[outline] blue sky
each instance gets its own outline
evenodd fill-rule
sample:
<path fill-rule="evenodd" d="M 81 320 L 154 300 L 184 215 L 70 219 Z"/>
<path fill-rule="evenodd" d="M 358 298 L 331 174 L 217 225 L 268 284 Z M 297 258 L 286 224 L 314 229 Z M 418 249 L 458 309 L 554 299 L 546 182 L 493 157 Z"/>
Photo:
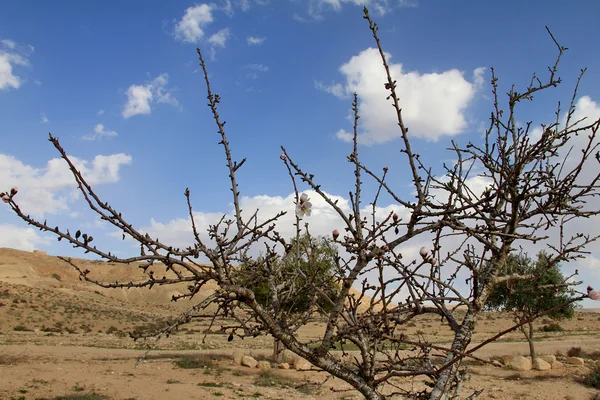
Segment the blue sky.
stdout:
<path fill-rule="evenodd" d="M 543 76 L 556 57 L 556 48 L 543 27 L 547 24 L 560 42 L 569 48 L 561 65 L 562 86 L 523 108 L 522 121 L 546 122 L 553 117 L 557 100 L 567 101 L 580 68 L 589 67 L 580 91 L 580 112 L 590 117 L 600 115 L 600 56 L 597 51 L 599 3 L 591 0 L 574 3 L 546 1 L 463 2 L 403 0 L 234 0 L 209 2 L 110 1 L 6 2 L 0 6 L 0 189 L 20 186 L 19 201 L 27 211 L 62 227 L 94 229 L 96 241 L 123 255 L 136 251 L 129 242 L 114 241 L 113 230 L 94 219 L 74 192 L 73 182 L 47 138 L 49 132 L 59 137 L 65 150 L 79 161 L 100 194 L 135 225 L 179 246 L 191 242 L 183 189 L 191 188 L 194 207 L 204 222 L 210 223 L 232 207 L 222 149 L 206 101 L 206 94 L 195 48 L 203 48 L 214 90 L 223 98 L 220 109 L 236 159 L 249 158 L 239 176 L 245 207 L 270 213 L 293 209 L 292 186 L 279 157 L 282 144 L 307 171 L 314 173 L 327 192 L 346 202 L 353 183 L 352 168 L 344 159 L 352 151 L 347 139 L 352 92 L 358 90 L 361 103 L 361 157 L 374 171 L 388 166 L 398 192 L 410 191 L 391 108 L 383 103 L 382 70 L 373 48 L 375 44 L 361 10 L 366 3 L 380 28 L 380 36 L 399 87 L 407 123 L 416 149 L 436 172 L 454 157 L 445 150 L 452 138 L 462 144 L 480 138 L 490 113 L 489 67 L 494 65 L 504 93 L 512 83 L 524 87 L 534 71 Z M 25 226 L 5 207 L 0 207 L 0 247 L 47 250 L 52 254 L 82 255 Z M 577 266 L 583 279 L 600 288 L 600 248 Z M 315 233 L 328 234 L 339 223 L 332 217 L 312 220 Z M 415 252 L 423 243 L 414 243 L 406 252 Z M 282 232 L 291 234 L 293 228 L 289 222 Z M 315 198 L 315 208 L 328 215 Z M 384 197 L 382 206 L 394 207 Z"/>

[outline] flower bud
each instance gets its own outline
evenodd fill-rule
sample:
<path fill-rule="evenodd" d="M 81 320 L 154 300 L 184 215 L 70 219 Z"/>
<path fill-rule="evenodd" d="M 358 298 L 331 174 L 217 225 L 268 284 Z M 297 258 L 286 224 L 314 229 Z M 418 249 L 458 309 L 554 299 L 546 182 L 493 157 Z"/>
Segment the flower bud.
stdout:
<path fill-rule="evenodd" d="M 432 266 L 438 265 L 437 264 L 438 262 L 436 258 L 434 257 L 429 261 Z"/>
<path fill-rule="evenodd" d="M 17 194 L 18 193 L 18 189 L 15 185 L 15 187 L 11 188 L 11 196 L 13 196 Z"/>
<path fill-rule="evenodd" d="M 6 194 L 5 194 L 1 197 L 2 199 L 5 203 L 9 203 L 10 199 L 10 197 Z"/>
<path fill-rule="evenodd" d="M 384 168 L 383 166 L 383 170 L 386 174 L 388 170 L 388 168 L 386 165 Z"/>
<path fill-rule="evenodd" d="M 426 258 L 428 254 L 428 250 L 424 247 L 421 247 L 419 251 L 419 253 L 424 259 Z"/>
<path fill-rule="evenodd" d="M 334 240 L 338 240 L 337 239 L 339 236 L 339 232 L 336 228 L 334 231 L 333 229 L 332 235 Z"/>
<path fill-rule="evenodd" d="M 281 154 L 280 157 L 281 160 L 285 161 L 287 158 L 285 154 Z"/>
<path fill-rule="evenodd" d="M 592 288 L 593 287 L 589 286 L 587 288 L 588 297 L 593 300 L 599 300 L 600 298 L 600 293 Z"/>
<path fill-rule="evenodd" d="M 397 222 L 399 218 L 397 214 L 395 213 L 394 212 L 392 219 L 393 217 L 393 221 L 396 222 Z"/>
<path fill-rule="evenodd" d="M 302 195 L 300 197 L 300 203 L 304 203 L 308 201 L 309 199 L 307 194 L 306 193 L 302 193 Z"/>

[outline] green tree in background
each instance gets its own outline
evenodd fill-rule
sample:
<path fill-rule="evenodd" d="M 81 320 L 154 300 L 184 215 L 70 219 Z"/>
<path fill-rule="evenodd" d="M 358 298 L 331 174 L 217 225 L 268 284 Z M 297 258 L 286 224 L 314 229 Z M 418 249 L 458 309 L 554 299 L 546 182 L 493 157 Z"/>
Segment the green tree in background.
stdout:
<path fill-rule="evenodd" d="M 500 268 L 499 276 L 508 278 L 496 284 L 486 304 L 487 308 L 491 310 L 502 310 L 512 312 L 517 323 L 521 323 L 542 312 L 549 310 L 562 304 L 566 304 L 549 313 L 547 317 L 557 320 L 573 317 L 576 304 L 567 302 L 573 297 L 570 290 L 566 283 L 566 279 L 561 272 L 559 263 L 552 263 L 549 256 L 543 252 L 539 252 L 535 262 L 525 254 L 510 254 L 504 266 Z M 533 322 L 529 321 L 520 328 L 528 342 L 532 360 L 536 359 Z M 530 275 L 531 279 L 523 279 L 513 280 L 509 277 L 518 275 L 523 278 Z"/>

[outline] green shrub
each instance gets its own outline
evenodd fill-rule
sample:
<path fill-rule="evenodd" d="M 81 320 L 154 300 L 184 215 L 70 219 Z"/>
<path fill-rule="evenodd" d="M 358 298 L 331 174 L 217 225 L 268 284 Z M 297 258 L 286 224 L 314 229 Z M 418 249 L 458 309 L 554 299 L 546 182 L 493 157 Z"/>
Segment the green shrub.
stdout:
<path fill-rule="evenodd" d="M 599 389 L 600 389 L 600 365 L 596 365 L 589 374 L 584 377 L 584 383 L 594 388 Z"/>
<path fill-rule="evenodd" d="M 564 331 L 564 327 L 563 329 L 558 323 L 552 323 L 544 325 L 540 328 L 541 331 L 546 332 L 560 332 Z"/>
<path fill-rule="evenodd" d="M 210 358 L 203 356 L 195 355 L 197 356 L 191 355 L 184 355 L 175 361 L 175 365 L 180 368 L 187 369 L 210 368 L 214 368 L 214 363 Z"/>
<path fill-rule="evenodd" d="M 581 347 L 571 347 L 567 352 L 567 356 L 570 357 L 582 357 L 586 354 L 582 351 Z"/>
<path fill-rule="evenodd" d="M 28 332 L 32 331 L 31 329 L 24 327 L 26 326 L 20 325 L 18 325 L 14 327 L 13 330 L 14 331 Z"/>

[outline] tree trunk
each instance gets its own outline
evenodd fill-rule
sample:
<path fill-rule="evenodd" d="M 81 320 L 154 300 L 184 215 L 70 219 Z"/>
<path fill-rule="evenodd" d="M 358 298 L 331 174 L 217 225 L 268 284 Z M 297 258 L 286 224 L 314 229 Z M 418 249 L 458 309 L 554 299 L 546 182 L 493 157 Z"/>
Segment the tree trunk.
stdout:
<path fill-rule="evenodd" d="M 533 323 L 529 321 L 528 326 L 529 330 L 529 334 L 525 335 L 528 341 L 529 345 L 530 355 L 532 359 L 532 363 L 535 360 L 537 356 L 535 351 L 534 340 L 533 341 L 534 332 Z"/>
<path fill-rule="evenodd" d="M 447 400 L 451 394 L 451 390 L 457 381 L 461 361 L 459 360 L 453 364 L 448 368 L 440 373 L 437 379 L 434 383 L 434 387 L 430 395 L 429 400 Z M 450 362 L 455 358 L 456 354 L 464 352 L 471 340 L 475 315 L 475 311 L 469 310 L 466 314 L 464 319 L 457 333 L 451 347 L 451 351 L 447 353 L 444 365 Z M 452 397 L 458 394 L 455 392 Z"/>
<path fill-rule="evenodd" d="M 279 364 L 283 362 L 283 353 L 284 347 L 283 343 L 279 340 L 275 338 L 274 337 L 273 355 L 272 357 L 273 361 Z"/>

